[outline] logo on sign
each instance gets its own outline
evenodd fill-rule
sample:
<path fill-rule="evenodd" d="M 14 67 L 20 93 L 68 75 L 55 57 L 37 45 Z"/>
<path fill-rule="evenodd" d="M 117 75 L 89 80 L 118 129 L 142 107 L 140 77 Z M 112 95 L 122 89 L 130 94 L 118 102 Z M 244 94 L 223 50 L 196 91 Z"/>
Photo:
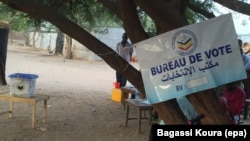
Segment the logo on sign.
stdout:
<path fill-rule="evenodd" d="M 181 30 L 177 32 L 176 32 L 174 36 L 173 35 L 172 43 L 172 47 L 174 51 L 178 54 L 182 56 L 185 56 L 193 53 L 195 50 L 197 46 L 197 39 L 194 33 L 188 30 Z"/>

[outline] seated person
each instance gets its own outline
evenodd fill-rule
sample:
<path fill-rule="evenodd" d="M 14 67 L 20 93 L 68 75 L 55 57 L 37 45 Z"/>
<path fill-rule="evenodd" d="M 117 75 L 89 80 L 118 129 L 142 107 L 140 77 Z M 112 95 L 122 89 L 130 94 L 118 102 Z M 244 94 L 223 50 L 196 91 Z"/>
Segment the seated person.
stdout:
<path fill-rule="evenodd" d="M 223 95 L 220 100 L 221 100 L 220 102 L 222 103 L 224 111 L 227 112 L 225 113 L 231 117 L 229 118 L 232 118 L 234 124 L 239 124 L 240 118 L 240 114 L 242 113 L 245 103 L 246 96 L 245 91 L 240 88 L 237 84 L 238 83 L 233 82 L 231 83 L 226 84 L 223 93 Z"/>

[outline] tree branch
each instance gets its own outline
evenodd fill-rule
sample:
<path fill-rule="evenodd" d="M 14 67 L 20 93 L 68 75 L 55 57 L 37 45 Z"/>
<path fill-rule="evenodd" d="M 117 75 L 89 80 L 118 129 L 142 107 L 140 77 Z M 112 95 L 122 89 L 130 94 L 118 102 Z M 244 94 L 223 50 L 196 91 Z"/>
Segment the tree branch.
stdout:
<path fill-rule="evenodd" d="M 201 14 L 207 18 L 212 18 L 216 16 L 214 14 L 209 12 L 194 5 L 190 3 L 188 3 L 188 8 L 197 13 Z"/>
<path fill-rule="evenodd" d="M 250 15 L 250 4 L 246 3 L 242 1 L 234 0 L 213 0 L 216 2 L 230 9 L 238 12 L 243 14 Z"/>
<path fill-rule="evenodd" d="M 155 1 L 151 0 L 134 0 L 136 4 L 142 8 L 154 21 L 158 21 L 156 23 L 158 27 L 160 27 L 162 31 L 161 31 L 162 33 L 167 31 L 172 30 L 179 27 L 187 25 L 188 23 L 181 12 L 176 10 L 180 10 L 180 8 L 175 8 L 179 6 L 181 6 L 175 2 L 170 3 L 164 0 L 159 0 Z"/>
<path fill-rule="evenodd" d="M 141 25 L 141 23 L 138 16 L 135 3 L 134 4 L 133 0 L 119 0 L 120 6 L 121 4 L 120 9 L 122 17 L 122 19 L 124 27 L 128 34 L 131 41 L 134 43 L 147 39 L 148 37 L 146 33 Z M 135 29 L 137 30 L 134 30 Z"/>

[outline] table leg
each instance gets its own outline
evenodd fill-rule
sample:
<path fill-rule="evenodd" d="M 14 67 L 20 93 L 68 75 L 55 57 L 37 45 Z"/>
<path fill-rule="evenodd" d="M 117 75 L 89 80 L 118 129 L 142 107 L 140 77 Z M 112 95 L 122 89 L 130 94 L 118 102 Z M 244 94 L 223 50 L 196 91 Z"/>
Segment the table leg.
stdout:
<path fill-rule="evenodd" d="M 125 106 L 126 110 L 125 115 L 125 126 L 127 126 L 129 113 L 129 106 L 130 105 L 126 104 L 126 100 L 125 102 Z"/>
<path fill-rule="evenodd" d="M 143 110 L 139 109 L 138 116 L 138 124 L 139 128 L 138 126 L 138 131 L 140 134 L 141 128 L 141 115 L 142 111 Z"/>
<path fill-rule="evenodd" d="M 43 115 L 44 117 L 43 122 L 45 125 L 46 121 L 47 109 L 47 100 L 44 100 L 44 111 Z"/>
<path fill-rule="evenodd" d="M 153 110 L 151 108 L 149 111 L 149 125 L 151 125 L 152 121 L 152 116 Z"/>
<path fill-rule="evenodd" d="M 125 93 L 124 98 L 127 99 L 129 98 L 129 93 Z"/>
<path fill-rule="evenodd" d="M 129 99 L 128 98 L 129 93 L 123 92 L 122 93 L 122 101 L 124 109 L 125 111 L 125 99 Z"/>
<path fill-rule="evenodd" d="M 13 116 L 13 106 L 14 102 L 12 101 L 10 101 L 10 105 L 9 109 L 10 107 L 9 114 L 9 118 L 12 118 Z"/>
<path fill-rule="evenodd" d="M 32 104 L 32 128 L 36 127 L 35 126 L 35 124 L 36 120 L 35 122 L 36 110 L 36 103 L 34 104 Z"/>

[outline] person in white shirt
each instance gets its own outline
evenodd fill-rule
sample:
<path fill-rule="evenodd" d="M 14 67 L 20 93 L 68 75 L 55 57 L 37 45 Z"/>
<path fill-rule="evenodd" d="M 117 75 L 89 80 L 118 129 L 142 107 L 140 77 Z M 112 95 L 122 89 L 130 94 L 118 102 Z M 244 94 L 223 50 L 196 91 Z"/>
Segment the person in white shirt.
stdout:
<path fill-rule="evenodd" d="M 122 58 L 128 62 L 130 62 L 133 52 L 133 48 L 131 43 L 129 42 L 128 41 L 127 33 L 123 33 L 122 37 L 122 41 L 118 43 L 117 44 L 116 48 L 117 52 Z M 123 75 L 117 72 L 116 73 L 116 81 L 120 83 L 120 87 L 126 86 L 127 80 Z"/>

